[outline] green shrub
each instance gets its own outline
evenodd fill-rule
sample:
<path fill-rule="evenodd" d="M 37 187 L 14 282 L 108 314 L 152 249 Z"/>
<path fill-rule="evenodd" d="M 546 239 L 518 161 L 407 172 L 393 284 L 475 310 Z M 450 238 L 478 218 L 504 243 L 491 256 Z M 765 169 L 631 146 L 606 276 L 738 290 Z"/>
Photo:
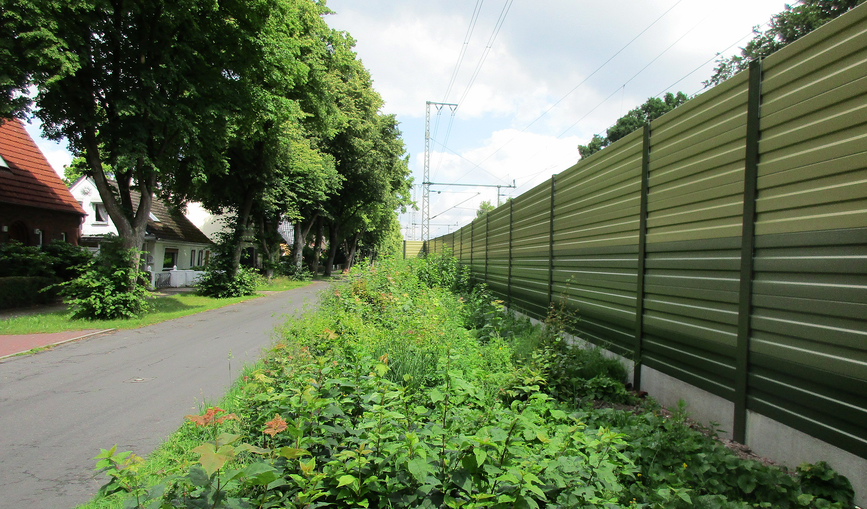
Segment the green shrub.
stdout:
<path fill-rule="evenodd" d="M 211 263 L 206 268 L 196 285 L 196 290 L 199 295 L 216 298 L 228 298 L 245 296 L 255 294 L 257 288 L 261 282 L 261 278 L 254 268 L 240 267 L 237 275 L 233 277 L 230 270 L 223 269 L 220 263 Z"/>
<path fill-rule="evenodd" d="M 69 305 L 74 317 L 93 320 L 100 319 L 121 319 L 137 317 L 149 310 L 150 306 L 147 300 L 147 278 L 145 273 L 131 266 L 135 251 L 123 249 L 117 239 L 101 244 L 99 253 L 93 258 L 79 276 L 72 280 L 58 285 L 65 302 Z"/>
<path fill-rule="evenodd" d="M 416 273 L 419 280 L 430 287 L 439 287 L 460 295 L 469 293 L 472 288 L 471 274 L 469 267 L 461 266 L 458 260 L 448 250 L 442 254 L 433 253 L 419 259 L 414 260 Z"/>
<path fill-rule="evenodd" d="M 52 268 L 52 261 L 50 256 L 38 247 L 34 246 L 26 246 L 17 241 L 11 241 L 0 245 L 0 277 L 11 277 L 15 276 L 30 277 L 54 277 L 55 274 Z"/>
<path fill-rule="evenodd" d="M 49 256 L 52 269 L 56 277 L 63 281 L 69 281 L 79 276 L 81 272 L 93 258 L 91 252 L 85 248 L 73 245 L 67 242 L 59 240 L 55 240 L 41 248 L 42 252 Z"/>
<path fill-rule="evenodd" d="M 52 287 L 58 281 L 51 277 L 28 277 L 15 276 L 11 277 L 0 277 L 0 309 L 19 307 L 25 307 L 40 304 L 47 304 L 56 301 L 58 297 L 57 289 Z"/>

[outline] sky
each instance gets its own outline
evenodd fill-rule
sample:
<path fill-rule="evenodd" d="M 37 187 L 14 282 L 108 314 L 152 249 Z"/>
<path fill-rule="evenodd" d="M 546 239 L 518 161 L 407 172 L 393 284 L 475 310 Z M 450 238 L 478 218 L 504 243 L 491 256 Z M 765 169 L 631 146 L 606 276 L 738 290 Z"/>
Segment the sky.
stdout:
<path fill-rule="evenodd" d="M 500 187 L 501 200 L 521 194 L 578 162 L 578 145 L 587 143 L 596 132 L 601 134 L 621 116 L 650 98 L 669 92 L 699 93 L 712 73 L 717 54 L 732 55 L 752 37 L 752 27 L 764 24 L 785 6 L 784 0 L 730 0 L 722 4 L 705 0 L 611 0 L 607 1 L 549 0 L 541 3 L 521 0 L 327 0 L 327 6 L 335 12 L 325 18 L 331 27 L 349 33 L 356 41 L 356 52 L 373 77 L 374 87 L 386 101 L 382 112 L 396 115 L 410 159 L 416 201 L 421 209 L 425 148 L 425 102 L 458 103 L 456 108 L 430 106 L 430 182 L 463 186 L 430 185 L 431 237 L 440 236 L 471 222 L 482 199 L 497 204 L 498 188 L 469 185 L 506 186 L 515 183 L 516 189 Z M 71 158 L 64 145 L 38 139 L 38 143 L 58 174 Z M 421 212 L 400 214 L 405 239 L 420 239 Z M 33 136 L 40 135 L 37 125 L 28 127 Z"/>

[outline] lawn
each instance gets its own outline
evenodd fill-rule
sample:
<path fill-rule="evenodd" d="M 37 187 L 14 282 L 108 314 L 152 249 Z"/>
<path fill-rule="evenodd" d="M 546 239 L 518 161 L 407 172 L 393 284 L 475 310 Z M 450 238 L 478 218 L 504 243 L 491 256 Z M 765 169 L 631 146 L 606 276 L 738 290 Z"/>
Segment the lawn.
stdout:
<path fill-rule="evenodd" d="M 98 320 L 71 319 L 66 311 L 40 313 L 0 320 L 0 334 L 23 334 L 46 333 L 94 329 L 133 329 L 245 301 L 261 296 L 262 294 L 235 298 L 219 299 L 204 297 L 191 293 L 153 297 L 154 310 L 136 319 Z M 290 281 L 285 278 L 276 278 L 270 283 L 264 284 L 257 289 L 261 291 L 283 291 L 306 286 L 311 282 Z"/>

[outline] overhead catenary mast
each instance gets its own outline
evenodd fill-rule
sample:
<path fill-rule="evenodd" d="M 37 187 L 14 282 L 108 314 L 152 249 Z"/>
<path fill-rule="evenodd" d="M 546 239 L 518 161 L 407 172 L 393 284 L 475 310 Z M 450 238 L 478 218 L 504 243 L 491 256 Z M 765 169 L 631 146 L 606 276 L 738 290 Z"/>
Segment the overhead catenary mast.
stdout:
<path fill-rule="evenodd" d="M 422 209 L 421 213 L 422 217 L 421 232 L 421 241 L 428 241 L 430 237 L 430 209 L 429 198 L 430 190 L 429 186 L 430 174 L 430 106 L 434 105 L 438 113 L 441 111 L 444 106 L 448 106 L 453 116 L 458 105 L 453 103 L 447 103 L 426 101 L 425 134 L 425 148 L 424 171 L 422 195 Z"/>

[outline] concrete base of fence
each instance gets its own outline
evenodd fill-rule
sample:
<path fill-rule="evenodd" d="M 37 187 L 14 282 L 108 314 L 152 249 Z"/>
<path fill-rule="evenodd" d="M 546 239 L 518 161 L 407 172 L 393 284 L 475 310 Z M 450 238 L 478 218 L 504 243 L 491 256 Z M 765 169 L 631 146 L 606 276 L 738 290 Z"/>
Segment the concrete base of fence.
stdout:
<path fill-rule="evenodd" d="M 804 462 L 813 463 L 820 460 L 825 461 L 836 471 L 847 477 L 852 484 L 856 495 L 856 504 L 861 507 L 867 507 L 867 460 L 836 447 L 760 414 L 747 410 L 747 445 L 758 455 L 770 458 L 793 469 Z"/>
<path fill-rule="evenodd" d="M 734 408 L 734 403 L 656 370 L 642 365 L 641 374 L 641 389 L 645 391 L 662 405 L 671 410 L 676 409 L 681 398 L 687 405 L 686 411 L 690 418 L 707 426 L 716 422 L 720 437 L 732 439 Z"/>

